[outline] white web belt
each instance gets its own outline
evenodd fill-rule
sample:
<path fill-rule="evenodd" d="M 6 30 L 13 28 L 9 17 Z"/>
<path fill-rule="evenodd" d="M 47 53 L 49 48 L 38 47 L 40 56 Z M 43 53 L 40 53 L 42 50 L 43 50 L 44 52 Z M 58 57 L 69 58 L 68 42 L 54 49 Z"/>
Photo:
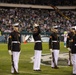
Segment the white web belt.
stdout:
<path fill-rule="evenodd" d="M 12 43 L 21 43 L 18 41 L 12 41 Z"/>

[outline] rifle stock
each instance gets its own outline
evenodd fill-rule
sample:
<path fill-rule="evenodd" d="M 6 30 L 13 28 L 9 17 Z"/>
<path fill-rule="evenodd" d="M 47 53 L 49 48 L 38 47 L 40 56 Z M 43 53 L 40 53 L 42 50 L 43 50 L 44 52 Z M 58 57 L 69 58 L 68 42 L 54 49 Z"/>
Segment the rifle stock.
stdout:
<path fill-rule="evenodd" d="M 70 17 L 67 16 L 62 13 L 56 6 L 52 5 L 51 6 L 54 10 L 55 8 L 56 13 L 57 12 L 63 17 L 67 20 L 70 20 Z"/>
<path fill-rule="evenodd" d="M 11 58 L 12 66 L 14 70 L 14 73 L 18 73 L 17 72 L 15 68 L 13 59 L 13 55 L 12 53 Z"/>
<path fill-rule="evenodd" d="M 69 51 L 69 57 L 70 65 L 72 65 L 71 58 L 71 51 Z"/>
<path fill-rule="evenodd" d="M 55 60 L 54 53 L 53 51 L 52 54 L 52 55 L 54 66 L 57 67 Z"/>

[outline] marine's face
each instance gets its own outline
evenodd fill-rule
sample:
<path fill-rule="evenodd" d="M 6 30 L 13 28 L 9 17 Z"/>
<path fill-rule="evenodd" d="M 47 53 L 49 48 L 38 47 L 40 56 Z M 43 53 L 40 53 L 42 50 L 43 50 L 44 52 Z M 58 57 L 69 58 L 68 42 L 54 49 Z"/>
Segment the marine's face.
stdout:
<path fill-rule="evenodd" d="M 37 32 L 39 30 L 36 28 L 34 28 L 34 31 Z"/>
<path fill-rule="evenodd" d="M 58 30 L 59 29 L 54 29 L 54 33 L 55 31 L 57 34 Z"/>
<path fill-rule="evenodd" d="M 58 32 L 58 29 L 56 29 L 56 32 Z"/>
<path fill-rule="evenodd" d="M 57 33 L 58 31 L 58 29 L 52 28 L 51 31 Z"/>
<path fill-rule="evenodd" d="M 18 31 L 18 27 L 14 27 L 14 30 L 17 31 Z"/>

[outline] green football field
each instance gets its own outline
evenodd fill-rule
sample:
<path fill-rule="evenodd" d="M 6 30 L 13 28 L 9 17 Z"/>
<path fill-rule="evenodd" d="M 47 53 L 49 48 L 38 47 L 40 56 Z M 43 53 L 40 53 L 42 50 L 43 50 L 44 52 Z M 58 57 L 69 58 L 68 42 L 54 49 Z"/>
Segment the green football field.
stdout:
<path fill-rule="evenodd" d="M 62 66 L 64 67 L 59 66 L 59 69 L 52 69 L 51 66 L 43 65 L 41 65 L 41 70 L 43 71 L 37 72 L 33 71 L 33 63 L 31 63 L 31 58 L 34 54 L 34 43 L 30 43 L 24 44 L 22 42 L 21 47 L 21 51 L 19 63 L 19 75 L 72 75 L 72 67 L 68 66 Z M 13 75 L 10 73 L 11 65 L 11 58 L 9 54 L 8 55 L 7 44 L 1 43 L 0 44 L 0 75 Z M 48 43 L 43 43 L 43 49 L 42 54 L 49 54 L 50 52 L 48 47 Z M 64 49 L 63 42 L 61 42 L 60 49 L 60 53 L 68 53 L 68 51 L 65 47 Z"/>

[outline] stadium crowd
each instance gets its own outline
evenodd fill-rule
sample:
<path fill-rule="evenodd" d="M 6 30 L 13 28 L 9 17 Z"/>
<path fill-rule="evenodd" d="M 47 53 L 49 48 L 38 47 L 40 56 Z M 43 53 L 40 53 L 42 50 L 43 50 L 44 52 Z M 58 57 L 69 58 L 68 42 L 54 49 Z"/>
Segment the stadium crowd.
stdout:
<path fill-rule="evenodd" d="M 64 31 L 62 30 L 68 30 L 70 28 L 67 28 L 73 26 L 71 25 L 76 25 L 76 11 L 72 10 L 71 11 L 69 10 L 65 10 L 67 11 L 63 10 L 61 12 L 70 18 L 70 22 L 69 20 L 67 20 L 57 12 L 54 10 L 39 9 L 25 8 L 0 8 L 0 30 L 4 32 L 9 32 L 11 30 L 14 23 L 19 23 L 20 31 L 30 32 L 28 33 L 32 32 L 33 25 L 34 23 L 38 23 L 40 25 L 42 33 L 43 32 L 49 32 L 51 27 L 53 26 L 57 26 L 61 29 L 62 29 L 61 33 L 62 32 Z"/>
<path fill-rule="evenodd" d="M 76 5 L 76 0 L 14 0 L 16 1 L 12 0 L 0 0 L 0 3 L 9 3 L 22 4 L 28 4 L 41 5 L 46 5 L 50 4 L 62 6 L 72 6 Z"/>

